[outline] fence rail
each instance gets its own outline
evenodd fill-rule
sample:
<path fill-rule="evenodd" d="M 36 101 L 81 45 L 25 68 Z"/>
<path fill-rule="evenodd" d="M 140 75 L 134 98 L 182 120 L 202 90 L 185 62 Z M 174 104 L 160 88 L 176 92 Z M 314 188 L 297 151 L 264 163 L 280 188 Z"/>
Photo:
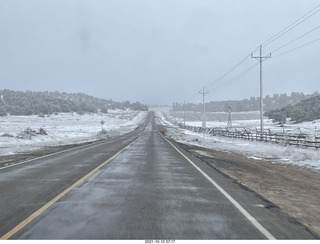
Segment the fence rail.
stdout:
<path fill-rule="evenodd" d="M 222 136 L 231 138 L 235 138 L 247 140 L 267 142 L 286 145 L 293 145 L 301 147 L 307 147 L 316 148 L 316 149 L 320 148 L 320 136 L 310 134 L 302 133 L 275 132 L 273 132 L 269 129 L 262 132 L 259 130 L 240 129 L 214 128 L 205 128 L 193 126 L 185 126 L 182 124 L 178 124 L 179 127 L 187 130 L 199 133 L 203 133 L 214 136 Z"/>

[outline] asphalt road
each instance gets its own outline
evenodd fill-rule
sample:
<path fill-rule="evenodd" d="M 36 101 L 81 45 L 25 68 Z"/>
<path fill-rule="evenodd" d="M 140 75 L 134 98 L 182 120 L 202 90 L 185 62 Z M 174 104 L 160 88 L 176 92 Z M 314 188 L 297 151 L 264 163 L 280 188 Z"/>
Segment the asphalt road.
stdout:
<path fill-rule="evenodd" d="M 182 150 L 179 146 L 168 141 L 158 132 L 153 115 L 150 113 L 144 126 L 134 132 L 116 139 L 66 151 L 61 153 L 0 170 L 0 236 L 5 239 L 166 239 L 313 239 L 314 235 L 275 208 L 271 208 L 253 193 L 242 188 L 237 184 Z"/>

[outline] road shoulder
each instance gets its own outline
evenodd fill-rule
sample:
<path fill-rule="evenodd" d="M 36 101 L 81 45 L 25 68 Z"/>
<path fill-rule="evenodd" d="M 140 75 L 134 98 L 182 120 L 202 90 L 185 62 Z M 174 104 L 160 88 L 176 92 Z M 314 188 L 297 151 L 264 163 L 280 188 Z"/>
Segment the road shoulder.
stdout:
<path fill-rule="evenodd" d="M 320 174 L 309 169 L 296 166 L 270 162 L 271 161 L 252 159 L 240 154 L 218 151 L 179 143 L 179 146 L 210 167 L 216 170 L 237 182 L 241 187 L 253 192 L 265 199 L 269 208 L 279 207 L 279 209 L 292 218 L 292 221 L 296 221 L 304 225 L 306 229 L 314 234 L 316 238 L 319 238 L 320 232 L 320 210 L 318 205 L 320 197 Z"/>

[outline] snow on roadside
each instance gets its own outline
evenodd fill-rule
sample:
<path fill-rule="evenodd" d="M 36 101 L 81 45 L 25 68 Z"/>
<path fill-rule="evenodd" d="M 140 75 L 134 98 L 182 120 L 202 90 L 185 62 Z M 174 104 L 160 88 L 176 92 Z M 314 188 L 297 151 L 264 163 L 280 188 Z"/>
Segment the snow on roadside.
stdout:
<path fill-rule="evenodd" d="M 242 140 L 240 139 L 234 139 L 223 137 L 205 135 L 204 139 L 202 134 L 193 132 L 182 129 L 174 125 L 168 121 L 163 113 L 157 113 L 160 118 L 161 116 L 162 124 L 167 125 L 167 135 L 178 142 L 202 147 L 217 150 L 228 152 L 233 152 L 246 155 L 248 157 L 258 159 L 267 160 L 273 162 L 288 164 L 291 164 L 303 167 L 307 167 L 319 172 L 320 172 L 320 150 L 305 148 L 301 148 L 293 146 L 287 146 L 262 142 Z"/>
<path fill-rule="evenodd" d="M 298 123 L 292 122 L 288 118 L 286 124 L 282 125 L 277 123 L 273 123 L 271 119 L 264 118 L 264 128 L 269 129 L 273 132 L 280 132 L 284 131 L 288 133 L 304 133 L 313 135 L 315 134 L 320 135 L 320 120 L 314 120 L 314 121 Z M 232 118 L 232 127 L 239 129 L 247 129 L 254 130 L 260 128 L 260 124 L 259 111 L 252 111 L 250 112 L 233 112 L 231 116 Z M 227 125 L 227 113 L 215 112 L 207 112 L 206 114 L 209 119 L 206 123 L 206 127 L 218 127 L 225 128 Z M 191 126 L 201 127 L 202 123 L 201 119 L 202 113 L 188 112 L 186 115 L 186 119 L 185 124 Z M 171 111 L 167 110 L 166 113 L 168 118 L 173 121 L 180 123 L 183 123 L 184 118 L 182 112 Z"/>
<path fill-rule="evenodd" d="M 35 116 L 8 116 L 0 117 L 0 155 L 8 155 L 23 152 L 33 151 L 43 147 L 52 146 L 72 144 L 94 141 L 108 136 L 109 137 L 118 136 L 132 131 L 143 122 L 148 112 L 141 112 L 129 110 L 111 110 L 106 114 L 88 114 L 80 115 L 76 113 L 65 113 L 57 115 L 52 115 L 44 117 Z M 48 135 L 41 135 L 33 136 L 30 140 L 26 139 L 19 139 L 15 137 L 28 127 L 36 131 L 42 128 L 46 131 Z M 106 130 L 106 134 L 101 134 L 102 126 L 100 122 L 104 120 L 103 129 Z M 7 137 L 11 135 L 14 137 Z M 7 136 L 2 136 L 6 134 Z"/>

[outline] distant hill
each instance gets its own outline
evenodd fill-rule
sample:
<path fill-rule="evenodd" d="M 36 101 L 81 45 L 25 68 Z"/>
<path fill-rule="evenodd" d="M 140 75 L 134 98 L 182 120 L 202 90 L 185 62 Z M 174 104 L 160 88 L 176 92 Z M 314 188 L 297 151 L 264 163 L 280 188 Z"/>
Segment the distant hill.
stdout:
<path fill-rule="evenodd" d="M 28 91 L 14 91 L 6 89 L 4 90 L 0 90 L 0 117 L 8 114 L 15 115 L 34 115 L 60 113 L 74 112 L 83 113 L 96 113 L 100 112 L 105 113 L 110 109 L 129 109 L 141 111 L 147 111 L 148 107 L 138 102 L 132 103 L 128 101 L 122 102 L 116 102 L 111 100 L 101 99 L 81 93 L 50 92 L 46 91 L 42 92 Z"/>
<path fill-rule="evenodd" d="M 277 109 L 266 112 L 264 115 L 273 120 L 274 122 L 285 123 L 287 118 L 291 118 L 291 121 L 299 122 L 310 121 L 318 119 L 320 119 L 320 96 L 318 95 L 301 101 L 294 105 L 289 105 L 284 107 L 280 109 Z"/>
<path fill-rule="evenodd" d="M 258 111 L 260 108 L 260 101 L 259 97 L 251 97 L 250 99 L 238 100 L 216 101 L 212 101 L 205 104 L 207 112 L 227 112 L 230 106 L 233 112 Z M 306 95 L 301 92 L 292 92 L 289 97 L 286 93 L 282 94 L 274 94 L 272 97 L 268 95 L 264 98 L 264 110 L 268 111 L 281 108 L 289 105 L 293 105 L 304 99 L 319 95 L 319 93 L 315 92 L 309 95 Z M 192 111 L 199 112 L 203 111 L 203 104 L 201 103 L 195 104 L 191 103 L 187 103 L 185 107 L 186 111 Z M 174 103 L 171 108 L 175 111 L 184 111 L 184 103 Z"/>

